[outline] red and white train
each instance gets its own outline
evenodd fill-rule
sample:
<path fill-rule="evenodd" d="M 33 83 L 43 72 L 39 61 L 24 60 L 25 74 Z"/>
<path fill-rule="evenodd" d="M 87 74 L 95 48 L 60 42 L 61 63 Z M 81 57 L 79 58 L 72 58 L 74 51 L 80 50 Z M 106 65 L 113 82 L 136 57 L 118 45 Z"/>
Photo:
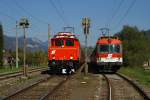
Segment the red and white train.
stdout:
<path fill-rule="evenodd" d="M 80 45 L 79 41 L 73 33 L 69 32 L 59 32 L 58 34 L 54 36 L 51 40 L 51 44 L 48 50 L 48 64 L 50 72 L 55 73 L 62 73 L 64 74 L 69 73 L 69 74 L 74 72 L 78 69 L 80 62 L 80 60 L 81 56 L 80 58 L 81 52 Z"/>
<path fill-rule="evenodd" d="M 96 46 L 90 58 L 92 65 L 94 65 L 92 64 L 96 65 L 96 70 L 98 70 L 100 72 L 115 72 L 119 69 L 123 62 L 122 47 L 122 41 L 117 38 L 119 37 L 109 36 L 104 36 L 100 37 L 97 41 Z"/>

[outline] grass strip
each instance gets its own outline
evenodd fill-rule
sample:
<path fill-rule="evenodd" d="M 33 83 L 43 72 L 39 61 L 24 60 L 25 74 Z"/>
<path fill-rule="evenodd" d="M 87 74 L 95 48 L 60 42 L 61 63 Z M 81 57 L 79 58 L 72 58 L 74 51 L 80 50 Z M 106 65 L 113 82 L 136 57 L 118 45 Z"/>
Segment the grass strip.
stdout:
<path fill-rule="evenodd" d="M 136 80 L 137 81 L 141 84 L 145 86 L 150 88 L 150 70 L 145 70 L 141 67 L 123 67 L 118 71 L 121 73 L 131 78 Z"/>

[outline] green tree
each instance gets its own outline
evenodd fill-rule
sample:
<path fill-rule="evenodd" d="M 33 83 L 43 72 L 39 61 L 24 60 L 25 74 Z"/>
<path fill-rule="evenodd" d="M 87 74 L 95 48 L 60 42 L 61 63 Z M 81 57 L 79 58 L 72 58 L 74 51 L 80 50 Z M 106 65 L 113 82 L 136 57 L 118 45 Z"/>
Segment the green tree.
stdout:
<path fill-rule="evenodd" d="M 139 66 L 143 65 L 144 61 L 147 61 L 150 57 L 150 51 L 149 53 L 150 49 L 150 40 L 144 31 L 139 31 L 137 27 L 124 26 L 122 30 L 122 31 L 117 34 L 116 35 L 120 37 L 120 38 L 123 42 L 123 49 L 124 63 L 125 61 L 127 65 L 134 66 Z"/>
<path fill-rule="evenodd" d="M 1 22 L 0 25 L 0 66 L 3 66 L 3 28 Z"/>

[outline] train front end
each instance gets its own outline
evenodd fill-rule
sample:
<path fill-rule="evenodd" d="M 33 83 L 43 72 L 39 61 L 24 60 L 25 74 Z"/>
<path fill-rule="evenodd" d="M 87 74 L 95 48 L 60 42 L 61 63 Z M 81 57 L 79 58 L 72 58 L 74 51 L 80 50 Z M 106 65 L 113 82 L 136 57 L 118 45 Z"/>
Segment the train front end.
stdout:
<path fill-rule="evenodd" d="M 122 51 L 122 42 L 116 37 L 100 37 L 102 38 L 98 40 L 97 43 L 97 49 L 96 58 L 96 62 L 99 68 L 99 71 L 106 72 L 115 72 L 119 69 L 123 62 Z"/>
<path fill-rule="evenodd" d="M 48 57 L 49 63 L 48 61 L 49 70 L 53 73 L 57 73 L 70 74 L 75 72 L 79 66 L 80 54 L 80 45 L 78 39 L 71 33 L 59 32 L 61 33 L 59 33 L 51 39 L 51 46 L 49 48 L 48 53 Z"/>

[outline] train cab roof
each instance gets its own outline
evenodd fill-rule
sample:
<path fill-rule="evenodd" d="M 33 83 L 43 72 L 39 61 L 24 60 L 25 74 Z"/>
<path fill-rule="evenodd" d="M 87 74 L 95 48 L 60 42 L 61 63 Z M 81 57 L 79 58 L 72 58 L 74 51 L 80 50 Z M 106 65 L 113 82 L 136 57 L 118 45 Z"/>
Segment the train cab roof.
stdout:
<path fill-rule="evenodd" d="M 72 40 L 79 41 L 77 37 L 71 32 L 59 32 L 52 38 L 50 39 L 53 40 L 60 40 L 60 39 L 64 40 L 68 39 Z"/>
<path fill-rule="evenodd" d="M 56 38 L 76 38 L 76 37 L 73 33 L 69 32 L 59 32 L 53 37 Z"/>
<path fill-rule="evenodd" d="M 118 37 L 112 36 L 103 36 L 99 38 L 97 42 L 97 44 L 121 44 L 122 42 Z"/>

